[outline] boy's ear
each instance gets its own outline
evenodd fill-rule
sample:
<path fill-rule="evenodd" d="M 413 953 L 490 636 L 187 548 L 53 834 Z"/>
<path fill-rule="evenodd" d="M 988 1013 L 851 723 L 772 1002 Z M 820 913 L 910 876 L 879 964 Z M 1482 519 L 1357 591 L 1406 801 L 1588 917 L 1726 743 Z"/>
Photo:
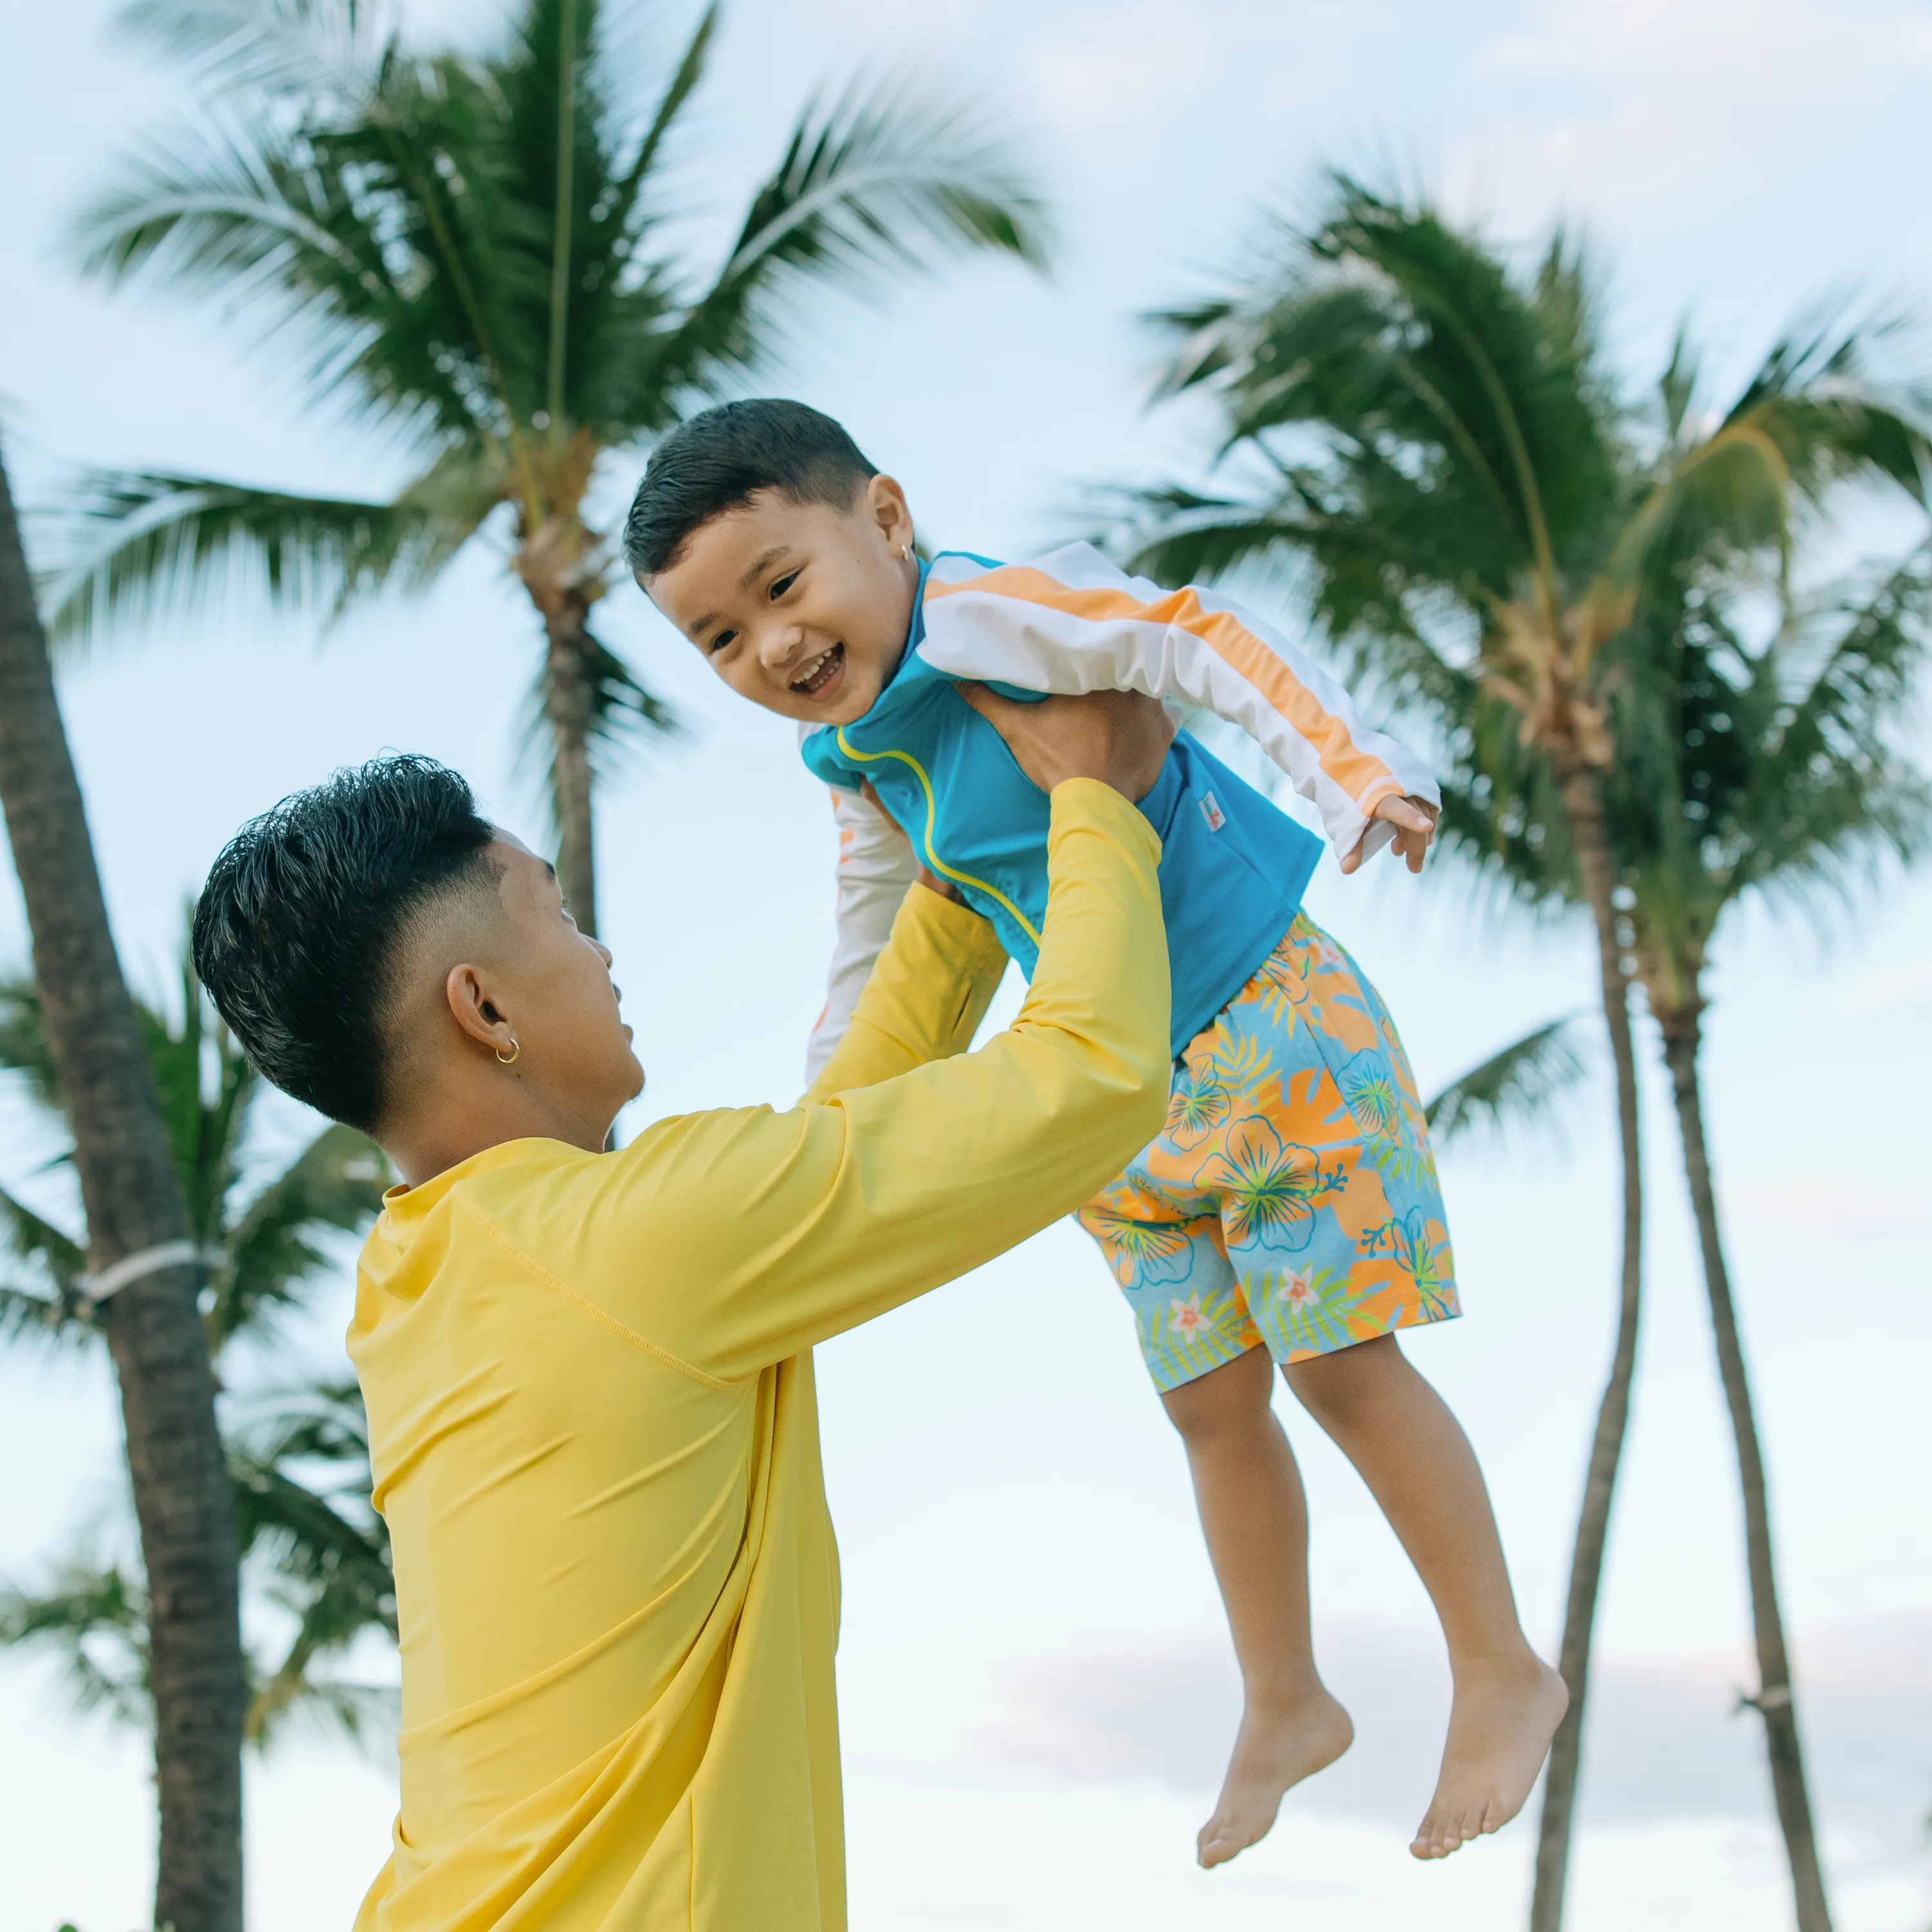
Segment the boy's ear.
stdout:
<path fill-rule="evenodd" d="M 883 473 L 874 476 L 868 484 L 865 499 L 866 512 L 893 550 L 912 543 L 914 532 L 913 520 L 904 490 L 894 478 Z"/>

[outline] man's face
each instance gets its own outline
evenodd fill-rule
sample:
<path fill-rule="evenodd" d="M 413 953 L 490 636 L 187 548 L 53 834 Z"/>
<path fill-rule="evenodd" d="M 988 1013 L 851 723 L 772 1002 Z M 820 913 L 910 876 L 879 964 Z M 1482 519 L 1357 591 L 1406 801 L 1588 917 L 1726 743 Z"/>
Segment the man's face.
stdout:
<path fill-rule="evenodd" d="M 910 625 L 918 572 L 909 554 L 913 527 L 902 493 L 891 478 L 875 476 L 848 509 L 819 502 L 796 502 L 779 490 L 761 490 L 742 506 L 716 517 L 694 531 L 674 564 L 643 584 L 656 606 L 689 638 L 725 682 L 742 696 L 781 715 L 815 724 L 846 724 L 870 709 L 897 667 Z"/>
<path fill-rule="evenodd" d="M 644 1075 L 632 1046 L 632 1028 L 620 1018 L 619 991 L 610 977 L 611 954 L 601 943 L 580 932 L 563 904 L 554 869 L 511 834 L 499 830 L 489 851 L 500 873 L 500 896 L 506 924 L 500 965 L 506 1000 L 514 1012 L 524 1077 L 541 1081 L 563 1106 L 606 1129 L 622 1106 L 642 1090 Z"/>

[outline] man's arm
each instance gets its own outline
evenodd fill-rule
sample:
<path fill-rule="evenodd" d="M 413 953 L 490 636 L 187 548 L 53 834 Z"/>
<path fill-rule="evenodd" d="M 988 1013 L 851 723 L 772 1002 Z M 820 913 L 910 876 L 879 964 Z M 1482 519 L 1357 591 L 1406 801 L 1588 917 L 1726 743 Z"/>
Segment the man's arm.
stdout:
<path fill-rule="evenodd" d="M 1168 981 L 1157 881 L 1159 840 L 1118 790 L 1077 778 L 1052 792 L 1048 907 L 1033 987 L 1016 1024 L 982 1048 L 778 1115 L 764 1108 L 703 1114 L 660 1123 L 598 1168 L 596 1196 L 583 1202 L 574 1242 L 584 1290 L 619 1323 L 704 1375 L 745 1376 L 969 1270 L 1083 1203 L 1160 1130 L 1168 1087 Z M 918 989 L 889 971 L 897 946 L 887 953 L 859 1010 L 862 1022 Z M 959 975 L 942 987 L 938 1012 L 958 1010 Z M 925 1031 L 945 1036 L 944 1017 Z"/>
<path fill-rule="evenodd" d="M 847 1090 L 877 1084 L 928 1062 L 956 1055 L 968 1049 L 1004 975 L 1008 958 L 990 923 L 958 902 L 921 886 L 906 891 L 886 944 L 881 950 L 834 1051 L 829 1054 L 804 1097 L 805 1104 L 820 1103 Z"/>
<path fill-rule="evenodd" d="M 1350 869 L 1389 842 L 1397 830 L 1377 808 L 1408 796 L 1439 808 L 1440 794 L 1428 766 L 1397 741 L 1363 723 L 1346 688 L 1279 632 L 1220 594 L 1192 586 L 1173 592 L 1124 573 L 1090 545 L 1076 543 L 1033 562 L 977 570 L 948 583 L 943 557 L 928 580 L 922 656 L 948 674 L 1058 694 L 1131 690 L 1209 710 L 1247 732 L 1319 809 L 1330 842 Z"/>

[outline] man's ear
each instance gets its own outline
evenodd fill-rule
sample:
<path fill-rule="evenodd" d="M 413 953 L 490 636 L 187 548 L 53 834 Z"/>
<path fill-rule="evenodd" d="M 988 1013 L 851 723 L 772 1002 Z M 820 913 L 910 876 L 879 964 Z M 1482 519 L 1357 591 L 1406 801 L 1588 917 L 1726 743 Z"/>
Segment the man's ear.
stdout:
<path fill-rule="evenodd" d="M 513 1056 L 518 1048 L 511 1020 L 496 1004 L 479 968 L 465 962 L 451 968 L 446 980 L 446 995 L 448 1007 L 459 1028 L 470 1038 L 503 1056 Z"/>
<path fill-rule="evenodd" d="M 874 476 L 867 487 L 865 501 L 867 514 L 884 537 L 889 548 L 896 554 L 903 547 L 909 549 L 914 538 L 913 519 L 904 493 L 895 478 L 882 473 Z"/>

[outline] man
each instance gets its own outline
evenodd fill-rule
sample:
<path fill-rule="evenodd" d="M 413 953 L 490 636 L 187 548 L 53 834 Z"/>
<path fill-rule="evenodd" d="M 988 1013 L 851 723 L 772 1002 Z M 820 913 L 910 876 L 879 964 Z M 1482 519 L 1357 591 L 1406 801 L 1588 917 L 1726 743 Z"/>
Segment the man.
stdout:
<path fill-rule="evenodd" d="M 834 1932 L 846 1922 L 833 1668 L 838 1580 L 822 1485 L 811 1346 L 965 1271 L 1078 1206 L 1156 1130 L 1167 1099 L 1168 998 L 1154 833 L 1132 805 L 1158 775 L 1173 728 L 1151 700 L 1115 694 L 1023 706 L 975 693 L 1052 805 L 1050 898 L 1031 993 L 1012 1029 L 962 1058 L 1006 962 L 991 928 L 928 874 L 906 904 L 841 1048 L 794 1110 L 728 1109 L 658 1122 L 620 1154 L 602 1153 L 615 1114 L 642 1086 L 603 947 L 575 931 L 548 865 L 478 817 L 463 781 L 426 760 L 390 759 L 292 799 L 244 830 L 216 862 L 196 916 L 196 965 L 224 1016 L 268 1078 L 380 1141 L 404 1176 L 364 1247 L 350 1344 L 368 1408 L 376 1494 L 394 1549 L 403 1664 L 402 1793 L 392 1856 L 364 1901 L 361 1932 L 463 1932 L 539 1926 L 560 1932 Z"/>

